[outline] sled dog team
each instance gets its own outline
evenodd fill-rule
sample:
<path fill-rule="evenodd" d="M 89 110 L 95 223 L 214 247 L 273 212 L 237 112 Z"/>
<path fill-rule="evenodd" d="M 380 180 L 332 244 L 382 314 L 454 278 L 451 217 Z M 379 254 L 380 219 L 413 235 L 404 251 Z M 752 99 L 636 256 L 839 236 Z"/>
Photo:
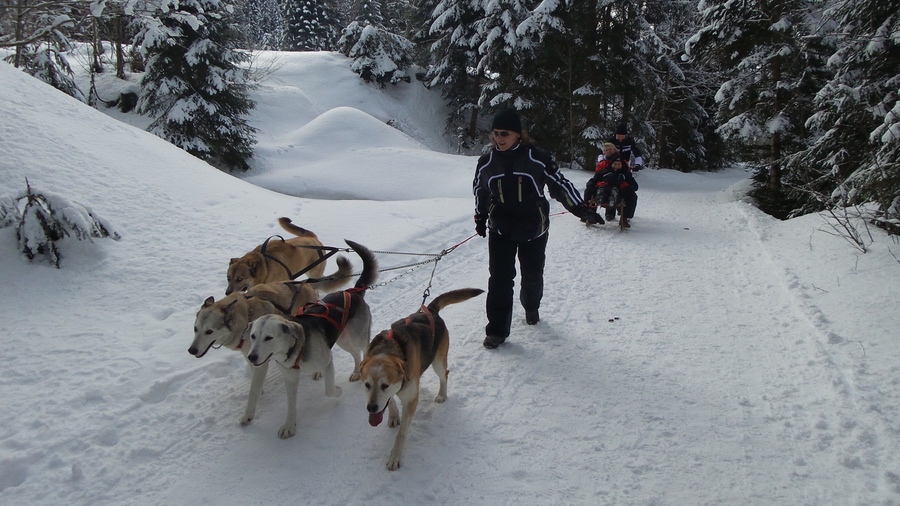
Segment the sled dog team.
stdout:
<path fill-rule="evenodd" d="M 296 433 L 296 399 L 300 374 L 307 374 L 324 381 L 326 397 L 339 397 L 343 391 L 335 385 L 332 349 L 335 344 L 353 356 L 355 366 L 348 381 L 363 381 L 369 422 L 373 427 L 380 424 L 387 409 L 389 427 L 400 427 L 386 466 L 392 471 L 400 467 L 403 448 L 419 401 L 419 380 L 430 365 L 441 382 L 435 403 L 445 402 L 447 395 L 449 333 L 439 311 L 448 305 L 463 302 L 484 292 L 480 289 L 468 288 L 446 292 L 412 314 L 396 321 L 370 341 L 372 316 L 365 298 L 367 288 L 378 279 L 378 263 L 373 253 L 362 245 L 346 239 L 347 244 L 362 259 L 362 271 L 353 287 L 342 289 L 352 273 L 350 261 L 341 255 L 336 258 L 337 270 L 323 279 L 327 257 L 322 252 L 325 248 L 313 232 L 293 224 L 289 218 L 278 219 L 282 228 L 294 236 L 289 239 L 271 238 L 244 256 L 231 259 L 227 272 L 226 296 L 218 300 L 211 296 L 206 299 L 197 314 L 194 326 L 194 338 L 188 352 L 200 359 L 212 348 L 224 347 L 242 352 L 252 368 L 252 378 L 246 407 L 239 421 L 243 427 L 255 418 L 257 403 L 270 362 L 277 364 L 285 384 L 287 397 L 287 417 L 278 432 L 280 438 L 290 438 Z M 306 274 L 306 280 L 293 281 L 299 273 Z"/>

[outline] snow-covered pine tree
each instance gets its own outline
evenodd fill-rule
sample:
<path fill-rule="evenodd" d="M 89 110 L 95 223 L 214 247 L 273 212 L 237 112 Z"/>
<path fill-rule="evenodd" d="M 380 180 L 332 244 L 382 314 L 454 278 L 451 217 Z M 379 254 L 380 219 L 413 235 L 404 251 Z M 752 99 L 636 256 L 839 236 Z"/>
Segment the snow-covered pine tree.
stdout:
<path fill-rule="evenodd" d="M 15 226 L 19 249 L 31 260 L 43 258 L 59 268 L 62 257 L 58 242 L 65 237 L 91 241 L 95 238 L 109 237 L 118 241 L 121 236 L 107 220 L 96 215 L 90 208 L 51 192 L 32 188 L 26 179 L 26 189 L 22 192 L 0 195 L 0 227 Z"/>
<path fill-rule="evenodd" d="M 72 16 L 73 2 L 64 0 L 49 0 L 41 2 L 30 2 L 23 0 L 16 1 L 0 3 L 0 48 L 13 48 L 12 54 L 8 55 L 4 60 L 71 96 L 83 100 L 84 96 L 74 81 L 74 76 L 68 62 L 62 54 L 73 47 L 68 34 L 76 24 Z"/>
<path fill-rule="evenodd" d="M 253 50 L 257 49 L 264 50 L 278 50 L 283 39 L 282 30 L 284 29 L 283 12 L 278 0 L 237 0 L 235 7 L 235 23 L 242 25 L 246 40 L 243 47 Z"/>
<path fill-rule="evenodd" d="M 510 106 L 522 110 L 527 109 L 532 105 L 521 102 L 519 90 L 522 80 L 519 74 L 527 68 L 532 61 L 529 41 L 525 41 L 516 33 L 516 29 L 529 14 L 522 0 L 495 0 L 484 3 L 482 17 L 474 23 L 478 45 L 478 62 L 476 70 L 483 80 L 478 103 L 481 110 L 487 112 L 496 112 Z"/>
<path fill-rule="evenodd" d="M 642 15 L 642 2 L 601 0 L 586 2 L 569 2 L 561 0 L 549 0 L 540 3 L 517 30 L 533 47 L 534 60 L 521 72 L 523 83 L 521 101 L 535 105 L 530 114 L 534 119 L 532 131 L 545 147 L 555 152 L 560 160 L 570 160 L 573 166 L 589 167 L 594 165 L 602 141 L 612 133 L 617 123 L 627 121 L 638 140 L 648 129 L 645 117 L 649 109 L 648 100 L 649 92 L 657 86 L 646 62 L 649 57 L 640 35 L 647 27 Z"/>
<path fill-rule="evenodd" d="M 247 69 L 239 65 L 250 58 L 245 51 L 234 48 L 241 35 L 233 29 L 228 17 L 231 6 L 218 0 L 160 0 L 157 15 L 147 15 L 141 19 L 142 27 L 136 38 L 143 54 L 147 55 L 147 70 L 142 80 L 138 111 L 153 117 L 150 131 L 215 166 L 227 170 L 248 170 L 256 130 L 248 124 L 246 117 L 255 105 L 249 96 L 250 84 Z"/>
<path fill-rule="evenodd" d="M 707 111 L 702 101 L 707 97 L 712 97 L 718 84 L 714 81 L 717 76 L 703 68 L 683 60 L 685 42 L 697 29 L 698 13 L 695 0 L 673 0 L 666 2 L 648 3 L 643 14 L 651 28 L 643 38 L 654 44 L 657 56 L 646 62 L 658 79 L 658 87 L 651 90 L 651 107 L 646 117 L 655 136 L 644 138 L 658 167 L 671 168 L 685 172 L 721 167 L 724 162 L 721 142 L 713 131 L 712 116 L 713 110 Z"/>
<path fill-rule="evenodd" d="M 358 0 L 355 18 L 343 31 L 343 35 L 339 41 L 341 52 L 353 60 L 351 69 L 358 74 L 367 82 L 374 82 L 382 86 L 410 81 L 409 68 L 413 61 L 414 45 L 403 36 L 390 32 L 385 27 L 381 11 L 382 5 L 380 0 Z"/>
<path fill-rule="evenodd" d="M 282 50 L 291 51 L 308 51 L 335 50 L 339 34 L 338 15 L 322 0 L 282 0 L 282 17 L 284 24 L 283 38 L 281 45 Z"/>
<path fill-rule="evenodd" d="M 832 3 L 825 12 L 825 26 L 834 27 L 836 50 L 827 62 L 834 75 L 816 94 L 817 111 L 808 122 L 817 135 L 809 148 L 797 154 L 792 162 L 807 169 L 805 180 L 798 181 L 810 194 L 825 196 L 824 201 L 811 201 L 802 211 L 821 210 L 824 206 L 876 202 L 882 215 L 878 221 L 900 220 L 900 46 L 896 34 L 900 33 L 900 23 L 896 3 L 873 0 L 839 0 Z"/>
<path fill-rule="evenodd" d="M 481 0 L 440 0 L 430 13 L 425 30 L 429 37 L 433 40 L 430 49 L 433 60 L 426 73 L 426 86 L 439 88 L 448 107 L 447 131 L 456 132 L 459 140 L 459 152 L 465 152 L 474 148 L 478 139 L 477 120 L 479 116 L 477 101 L 480 94 L 481 75 L 473 71 L 478 62 L 477 47 L 478 39 L 474 30 L 474 24 L 482 15 Z"/>
<path fill-rule="evenodd" d="M 724 137 L 740 144 L 747 160 L 768 160 L 768 167 L 759 167 L 765 175 L 766 187 L 758 197 L 766 200 L 762 206 L 776 216 L 784 214 L 785 206 L 790 207 L 782 188 L 783 156 L 799 148 L 805 140 L 804 121 L 809 114 L 809 102 L 802 91 L 809 86 L 807 67 L 814 64 L 803 43 L 804 37 L 809 34 L 817 2 L 813 0 L 786 0 L 774 2 L 759 0 L 706 0 L 701 3 L 701 28 L 686 44 L 687 53 L 715 66 L 725 78 L 716 95 L 719 106 L 717 118 L 721 125 L 718 130 Z"/>

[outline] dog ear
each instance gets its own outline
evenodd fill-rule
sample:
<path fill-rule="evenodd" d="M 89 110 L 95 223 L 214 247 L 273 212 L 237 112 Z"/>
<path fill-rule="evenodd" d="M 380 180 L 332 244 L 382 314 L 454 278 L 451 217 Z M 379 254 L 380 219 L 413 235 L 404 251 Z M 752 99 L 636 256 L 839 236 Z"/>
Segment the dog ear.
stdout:
<path fill-rule="evenodd" d="M 240 259 L 238 258 L 231 258 L 229 262 L 229 265 L 231 265 L 238 261 Z"/>
<path fill-rule="evenodd" d="M 408 371 L 406 367 L 406 363 L 403 361 L 395 357 L 394 360 L 400 376 L 403 377 L 404 381 L 409 381 L 413 379 L 408 375 Z"/>
<path fill-rule="evenodd" d="M 236 312 L 235 314 L 234 307 L 237 302 L 237 298 L 235 300 L 228 304 L 223 308 L 224 318 L 224 323 L 227 329 L 231 330 L 234 323 Z"/>
<path fill-rule="evenodd" d="M 302 342 L 305 341 L 305 331 L 302 325 L 294 321 L 287 320 L 283 323 L 288 328 L 284 331 L 289 333 L 296 338 Z"/>
<path fill-rule="evenodd" d="M 202 307 L 205 308 L 212 306 L 215 302 L 215 300 L 213 296 L 209 296 L 204 302 Z"/>
<path fill-rule="evenodd" d="M 254 254 L 248 261 L 247 263 L 251 276 L 256 277 L 258 271 L 260 267 L 264 264 L 262 255 Z"/>

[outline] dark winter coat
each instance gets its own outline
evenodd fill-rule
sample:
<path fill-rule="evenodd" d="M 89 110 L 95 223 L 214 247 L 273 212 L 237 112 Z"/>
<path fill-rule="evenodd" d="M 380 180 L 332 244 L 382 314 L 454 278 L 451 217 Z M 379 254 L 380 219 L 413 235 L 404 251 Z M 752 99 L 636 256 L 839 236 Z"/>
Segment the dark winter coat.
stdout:
<path fill-rule="evenodd" d="M 619 151 L 619 153 L 624 160 L 629 161 L 633 155 L 636 159 L 642 157 L 642 152 L 634 140 L 631 136 L 627 136 L 620 142 L 614 135 L 607 141 L 614 144 Z"/>
<path fill-rule="evenodd" d="M 588 209 L 582 206 L 582 199 L 574 185 L 561 174 L 551 155 L 540 148 L 520 144 L 506 151 L 494 149 L 479 158 L 473 185 L 476 206 L 475 213 L 476 220 L 486 220 L 494 231 L 514 241 L 530 241 L 546 233 L 549 227 L 549 203 L 544 194 L 545 184 L 552 197 L 562 203 L 567 210 L 580 217 Z"/>
<path fill-rule="evenodd" d="M 594 189 L 600 181 L 606 182 L 609 187 L 614 186 L 625 192 L 636 192 L 638 189 L 638 184 L 627 164 L 623 163 L 623 168 L 616 172 L 612 167 L 612 163 L 607 160 L 598 163 L 597 170 L 594 175 L 590 178 L 586 185 L 586 189 L 593 195 Z M 622 189 L 621 184 L 626 181 L 628 184 L 626 188 Z"/>

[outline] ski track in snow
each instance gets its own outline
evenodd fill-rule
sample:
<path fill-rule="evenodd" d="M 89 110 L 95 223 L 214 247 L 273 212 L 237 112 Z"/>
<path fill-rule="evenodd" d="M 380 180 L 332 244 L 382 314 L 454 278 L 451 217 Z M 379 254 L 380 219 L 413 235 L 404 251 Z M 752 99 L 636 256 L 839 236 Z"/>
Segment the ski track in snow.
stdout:
<path fill-rule="evenodd" d="M 897 488 L 900 478 L 881 469 L 897 469 L 896 457 L 880 451 L 878 435 L 896 432 L 896 406 L 868 406 L 863 391 L 877 387 L 853 343 L 835 333 L 796 275 L 781 267 L 769 247 L 769 220 L 744 203 L 729 201 L 726 190 L 736 173 L 698 176 L 648 171 L 639 174 L 640 199 L 633 229 L 623 232 L 611 225 L 587 228 L 569 214 L 553 215 L 541 323 L 530 328 L 517 302 L 510 340 L 496 351 L 482 348 L 484 318 L 465 319 L 484 305 L 484 295 L 442 311 L 451 333 L 449 402 L 433 404 L 438 382 L 431 370 L 426 373 L 401 472 L 384 477 L 384 466 L 396 430 L 367 425 L 361 385 L 346 381 L 353 364 L 347 352 L 335 349 L 336 381 L 345 393 L 338 399 L 325 398 L 322 382 L 301 379 L 297 436 L 284 442 L 275 435 L 287 409 L 278 368 L 271 368 L 254 422 L 238 427 L 249 386 L 250 371 L 240 353 L 215 349 L 187 369 L 175 369 L 159 352 L 186 353 L 199 297 L 177 297 L 152 312 L 156 321 L 123 322 L 123 329 L 146 328 L 149 364 L 125 364 L 115 357 L 116 336 L 73 334 L 73 339 L 94 343 L 95 349 L 78 348 L 61 356 L 10 350 L 4 359 L 35 370 L 35 376 L 0 378 L 7 385 L 54 377 L 54 368 L 66 368 L 65 378 L 85 378 L 81 398 L 58 398 L 53 379 L 29 388 L 44 398 L 7 401 L 12 410 L 0 415 L 0 427 L 23 427 L 9 420 L 28 412 L 24 441 L 43 440 L 43 448 L 10 448 L 0 463 L 0 487 L 10 499 L 27 498 L 49 504 L 178 504 L 179 492 L 202 486 L 212 502 L 225 500 L 247 486 L 241 470 L 289 460 L 297 466 L 271 468 L 270 479 L 256 496 L 260 505 L 296 492 L 298 480 L 325 488 L 333 503 L 409 504 L 453 499 L 457 504 L 684 504 L 773 504 L 796 496 L 785 492 L 802 485 L 809 505 L 865 496 L 865 490 L 839 489 L 832 481 L 833 462 L 865 474 L 869 489 Z M 476 236 L 432 265 L 381 273 L 380 284 L 366 294 L 374 310 L 373 334 L 417 309 L 431 281 L 431 298 L 449 289 L 487 286 L 487 241 Z M 470 202 L 465 211 L 433 225 L 423 220 L 420 236 L 395 239 L 405 249 L 436 254 L 471 235 Z M 45 467 L 58 476 L 59 487 L 35 490 L 26 483 L 31 467 Z M 42 333 L 72 332 L 59 320 L 22 339 L 38 343 Z M 696 191 L 670 191 L 671 178 L 697 177 Z M 209 287 L 224 284 L 224 268 L 192 266 L 209 276 Z M 775 458 L 790 459 L 796 470 L 788 477 L 764 463 Z M 378 254 L 382 269 L 422 259 Z M 71 417 L 94 417 L 73 424 L 94 430 L 74 435 L 63 429 Z M 514 479 L 521 486 L 515 491 L 495 489 L 490 484 Z M 100 382 L 119 386 L 106 391 L 92 389 Z M 588 175 L 569 174 L 579 187 Z M 701 372 L 696 377 L 677 374 L 690 368 Z M 659 320 L 658 315 L 679 315 L 674 321 Z M 0 441 L 15 440 L 4 428 Z M 586 484 L 570 477 L 592 476 Z"/>

